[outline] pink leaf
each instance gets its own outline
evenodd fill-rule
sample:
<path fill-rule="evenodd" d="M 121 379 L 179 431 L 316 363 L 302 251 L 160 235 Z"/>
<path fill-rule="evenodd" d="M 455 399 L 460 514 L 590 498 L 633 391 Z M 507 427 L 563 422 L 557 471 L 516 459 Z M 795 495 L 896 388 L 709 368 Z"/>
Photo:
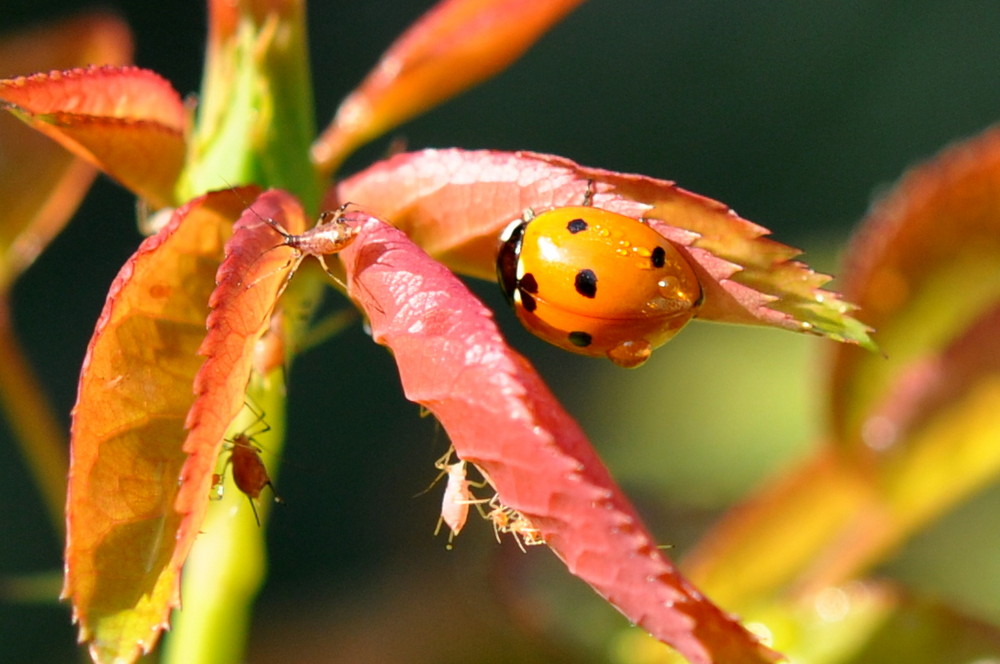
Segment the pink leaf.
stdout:
<path fill-rule="evenodd" d="M 430 150 L 400 155 L 377 164 L 341 182 L 336 191 L 339 200 L 351 200 L 389 220 L 433 256 L 458 271 L 481 278 L 493 279 L 499 233 L 528 208 L 537 213 L 553 208 L 583 204 L 587 191 L 594 191 L 593 206 L 635 218 L 643 218 L 681 252 L 697 274 L 705 298 L 696 316 L 702 320 L 771 326 L 816 334 L 873 348 L 867 328 L 849 315 L 853 307 L 822 287 L 830 278 L 793 259 L 800 252 L 766 237 L 768 230 L 740 217 L 722 203 L 685 190 L 670 181 L 585 167 L 561 157 L 525 152 Z"/>
<path fill-rule="evenodd" d="M 563 410 L 530 364 L 507 346 L 492 319 L 492 314 L 443 266 L 431 260 L 401 232 L 372 217 L 362 228 L 358 240 L 341 253 L 348 273 L 350 294 L 368 311 L 374 340 L 391 348 L 397 362 L 407 398 L 428 408 L 444 425 L 459 457 L 487 471 L 503 503 L 526 517 L 572 573 L 578 575 L 629 618 L 694 662 L 772 662 L 779 658 L 688 583 L 666 559 L 624 495 L 620 492 L 577 423 Z"/>

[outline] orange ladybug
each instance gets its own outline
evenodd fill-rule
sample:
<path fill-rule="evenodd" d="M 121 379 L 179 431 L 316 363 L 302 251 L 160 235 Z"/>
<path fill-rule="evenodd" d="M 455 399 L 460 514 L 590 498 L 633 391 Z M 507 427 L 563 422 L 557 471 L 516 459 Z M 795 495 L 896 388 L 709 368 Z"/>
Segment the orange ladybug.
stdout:
<path fill-rule="evenodd" d="M 528 213 L 504 230 L 497 259 L 497 274 L 502 290 L 524 326 L 535 335 L 563 349 L 588 356 L 605 357 L 626 368 L 638 367 L 650 357 L 652 350 L 669 340 L 694 316 L 702 298 L 701 286 L 688 261 L 672 244 L 642 221 L 606 210 L 585 205 L 556 208 L 533 217 Z"/>

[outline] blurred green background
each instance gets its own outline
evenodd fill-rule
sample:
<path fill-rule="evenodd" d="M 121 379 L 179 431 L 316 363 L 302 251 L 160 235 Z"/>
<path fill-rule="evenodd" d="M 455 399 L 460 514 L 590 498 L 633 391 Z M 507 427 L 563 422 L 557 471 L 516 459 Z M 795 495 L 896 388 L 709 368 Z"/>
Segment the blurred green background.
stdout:
<path fill-rule="evenodd" d="M 356 171 L 385 152 L 394 137 L 411 147 L 526 149 L 561 154 L 580 163 L 676 180 L 683 187 L 726 202 L 743 216 L 772 229 L 779 240 L 803 248 L 814 267 L 836 270 L 836 253 L 875 195 L 910 165 L 994 122 L 1000 104 L 996 54 L 1000 5 L 988 2 L 793 0 L 706 1 L 590 0 L 557 27 L 510 70 L 361 151 L 343 170 Z M 450 662 L 611 661 L 625 621 L 541 548 L 523 554 L 509 541 L 498 547 L 488 524 L 474 520 L 447 552 L 444 537 L 432 538 L 442 487 L 420 496 L 436 473 L 432 464 L 448 446 L 444 433 L 402 398 L 390 354 L 355 329 L 302 356 L 289 377 L 290 437 L 276 484 L 287 505 L 274 510 L 268 531 L 271 574 L 256 613 L 248 661 Z M 533 360 L 592 439 L 659 539 L 681 553 L 725 507 L 771 472 L 805 453 L 823 432 L 823 342 L 775 331 L 696 324 L 634 372 L 552 350 L 520 329 L 493 284 L 472 285 L 496 311 L 513 344 Z M 130 195 L 102 178 L 75 219 L 15 288 L 18 330 L 67 427 L 82 355 L 112 278 L 139 242 Z M 61 568 L 61 550 L 4 425 L 0 427 L 0 662 L 64 662 L 79 659 L 66 608 L 43 599 L 14 601 L 11 580 Z M 340 99 L 364 76 L 390 42 L 432 3 L 401 0 L 342 2 L 314 0 L 309 10 L 319 127 L 329 120 Z M 129 21 L 136 35 L 138 65 L 161 72 L 184 95 L 198 90 L 206 27 L 203 2 L 103 1 Z M 82 2 L 6 0 L 0 8 L 0 29 L 7 31 L 92 6 Z M 915 579 L 937 569 L 932 558 L 903 557 L 897 569 Z M 947 542 L 977 535 L 960 524 L 977 502 L 945 525 Z M 955 582 L 973 594 L 987 582 L 980 574 Z M 933 540 L 924 548 L 947 556 Z"/>

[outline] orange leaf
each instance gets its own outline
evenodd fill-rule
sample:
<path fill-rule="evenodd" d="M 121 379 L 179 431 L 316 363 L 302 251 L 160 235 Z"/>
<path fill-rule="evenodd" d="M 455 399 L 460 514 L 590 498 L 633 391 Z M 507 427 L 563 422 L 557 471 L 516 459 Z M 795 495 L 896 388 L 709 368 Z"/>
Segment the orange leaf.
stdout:
<path fill-rule="evenodd" d="M 5 202 L 3 222 L 0 226 L 0 289 L 25 269 L 61 229 L 79 203 L 96 174 L 94 168 L 11 117 L 0 115 L 0 152 L 5 156 L 0 162 L 0 199 Z M 92 62 L 124 63 L 131 57 L 131 38 L 125 24 L 115 17 L 104 13 L 92 13 L 0 40 L 0 76 L 10 76 L 21 72 L 73 67 Z"/>
<path fill-rule="evenodd" d="M 444 0 L 435 6 L 394 43 L 359 88 L 342 103 L 333 121 L 313 146 L 313 158 L 322 172 L 329 174 L 357 147 L 388 130 L 506 68 L 526 51 L 542 34 L 579 4 L 582 0 Z"/>
<path fill-rule="evenodd" d="M 168 82 L 152 72 L 133 67 L 106 66 L 75 69 L 0 80 L 0 105 L 79 156 L 91 162 L 157 207 L 169 206 L 174 200 L 173 189 L 184 162 L 187 116 L 181 99 Z"/>
<path fill-rule="evenodd" d="M 863 320 L 879 329 L 880 342 L 891 361 L 841 348 L 834 353 L 833 385 L 830 392 L 837 437 L 846 445 L 862 449 L 862 428 L 876 404 L 909 367 L 910 362 L 938 352 L 961 335 L 1000 300 L 1000 225 L 997 202 L 1000 191 L 1000 128 L 993 128 L 976 138 L 957 145 L 908 173 L 888 196 L 875 205 L 851 245 L 843 286 L 846 295 L 863 307 Z M 886 447 L 887 441 L 870 440 L 875 447 Z"/>
<path fill-rule="evenodd" d="M 132 36 L 126 23 L 114 14 L 98 10 L 30 29 L 23 29 L 11 34 L 4 34 L 0 40 L 0 76 L 7 77 L 33 71 L 46 71 L 85 66 L 89 64 L 106 64 L 121 65 L 131 61 L 133 50 Z"/>
<path fill-rule="evenodd" d="M 763 486 L 750 498 L 728 512 L 725 516 L 685 559 L 683 567 L 699 585 L 725 605 L 736 608 L 751 605 L 761 598 L 789 589 L 802 590 L 794 584 L 814 565 L 837 559 L 824 550 L 839 541 L 848 546 L 860 536 L 866 536 L 883 524 L 884 511 L 878 508 L 872 488 L 866 485 L 866 478 L 830 448 L 824 448 L 816 455 Z M 859 522 L 852 528 L 848 525 L 856 518 Z"/>
<path fill-rule="evenodd" d="M 982 136 L 952 148 L 904 177 L 899 185 L 873 209 L 853 241 L 844 292 L 861 303 L 865 321 L 877 325 L 888 356 L 867 354 L 851 347 L 835 346 L 830 388 L 832 432 L 816 455 L 782 475 L 728 515 L 693 556 L 696 578 L 750 600 L 792 583 L 799 594 L 846 581 L 880 563 L 916 532 L 1000 475 L 1000 422 L 995 415 L 1000 407 L 1000 244 L 1000 130 L 994 128 Z"/>
<path fill-rule="evenodd" d="M 209 297 L 230 225 L 243 206 L 238 196 L 219 191 L 199 198 L 177 210 L 168 224 L 156 235 L 148 238 L 125 264 L 112 285 L 85 357 L 73 419 L 67 514 L 66 580 L 63 595 L 72 599 L 81 639 L 92 641 L 91 652 L 97 661 L 130 661 L 153 647 L 171 608 L 178 603 L 178 567 L 171 562 L 182 517 L 174 508 L 181 468 L 186 456 L 182 449 L 185 419 L 193 400 L 191 387 L 202 360 L 196 354 L 204 336 Z"/>
<path fill-rule="evenodd" d="M 848 314 L 853 308 L 835 294 L 819 288 L 830 279 L 791 259 L 799 252 L 765 237 L 767 230 L 739 217 L 723 204 L 681 189 L 672 182 L 580 166 L 565 158 L 528 152 L 509 153 L 493 151 L 427 150 L 395 156 L 341 182 L 336 190 L 340 200 L 352 200 L 390 220 L 430 254 L 457 270 L 484 279 L 494 279 L 498 236 L 503 228 L 529 208 L 537 212 L 556 207 L 581 204 L 589 188 L 595 190 L 594 205 L 636 218 L 644 218 L 686 256 L 698 276 L 705 296 L 698 317 L 703 320 L 775 326 L 873 347 L 866 328 Z"/>
<path fill-rule="evenodd" d="M 697 664 L 772 662 L 779 658 L 688 583 L 658 549 L 634 509 L 616 485 L 577 423 L 565 412 L 528 362 L 506 345 L 489 312 L 447 268 L 429 258 L 401 232 L 372 217 L 361 229 L 361 236 L 341 254 L 349 277 L 349 293 L 368 311 L 373 338 L 393 350 L 407 398 L 426 407 L 443 423 L 459 457 L 484 469 L 503 504 L 529 520 L 533 539 L 540 536 L 566 565 L 629 618 Z"/>

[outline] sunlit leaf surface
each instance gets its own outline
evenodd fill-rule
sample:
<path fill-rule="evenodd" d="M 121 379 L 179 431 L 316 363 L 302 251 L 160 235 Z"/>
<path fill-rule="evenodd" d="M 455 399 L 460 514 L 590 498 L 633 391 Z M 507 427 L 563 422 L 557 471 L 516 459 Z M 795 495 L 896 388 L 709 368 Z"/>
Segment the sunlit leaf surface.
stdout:
<path fill-rule="evenodd" d="M 282 244 L 282 238 L 262 219 L 270 217 L 292 233 L 300 233 L 306 228 L 303 213 L 298 201 L 282 191 L 270 191 L 261 195 L 236 223 L 233 236 L 226 246 L 226 257 L 219 269 L 216 288 L 211 297 L 212 312 L 207 321 L 208 332 L 198 352 L 207 358 L 194 380 L 195 401 L 185 422 L 189 432 L 183 447 L 188 456 L 180 475 L 181 483 L 176 505 L 185 518 L 179 532 L 174 564 L 179 567 L 183 564 L 204 520 L 215 468 L 227 427 L 244 406 L 246 389 L 254 361 L 254 351 L 257 341 L 269 327 L 271 314 L 292 267 L 293 250 Z"/>
<path fill-rule="evenodd" d="M 7 113 L 0 116 L 0 200 L 4 201 L 4 214 L 0 228 L 0 285 L 6 284 L 28 266 L 63 226 L 77 206 L 96 174 L 95 169 Z M 105 13 L 93 13 L 0 39 L 0 77 L 11 76 L 28 71 L 64 69 L 93 62 L 123 64 L 131 58 L 131 37 L 125 25 L 117 18 Z"/>
<path fill-rule="evenodd" d="M 72 600 L 82 639 L 91 641 L 91 652 L 98 661 L 130 660 L 153 646 L 171 608 L 177 604 L 178 566 L 171 564 L 182 515 L 174 509 L 184 454 L 185 420 L 194 398 L 192 385 L 203 358 L 199 356 L 214 279 L 232 223 L 244 204 L 233 194 L 221 193 L 200 198 L 177 210 L 168 225 L 141 245 L 114 280 L 84 361 L 73 418 L 67 518 L 66 579 L 64 595 Z"/>
<path fill-rule="evenodd" d="M 379 163 L 339 183 L 339 199 L 354 201 L 390 220 L 431 255 L 459 271 L 485 279 L 494 279 L 498 237 L 503 228 L 527 209 L 539 212 L 555 207 L 582 204 L 589 188 L 595 191 L 593 205 L 636 218 L 645 218 L 686 256 L 698 275 L 705 298 L 697 316 L 702 320 L 774 326 L 873 347 L 865 326 L 850 316 L 851 307 L 833 293 L 820 289 L 830 279 L 791 259 L 799 252 L 765 237 L 767 230 L 737 216 L 722 203 L 688 192 L 668 181 L 583 167 L 561 157 L 523 152 L 429 150 L 401 155 Z"/>
<path fill-rule="evenodd" d="M 91 162 L 157 207 L 169 206 L 173 201 L 173 190 L 184 160 L 187 125 L 187 114 L 181 99 L 168 82 L 153 72 L 133 67 L 102 66 L 65 70 L 0 80 L 0 108 L 4 108 L 56 141 L 75 154 Z"/>

